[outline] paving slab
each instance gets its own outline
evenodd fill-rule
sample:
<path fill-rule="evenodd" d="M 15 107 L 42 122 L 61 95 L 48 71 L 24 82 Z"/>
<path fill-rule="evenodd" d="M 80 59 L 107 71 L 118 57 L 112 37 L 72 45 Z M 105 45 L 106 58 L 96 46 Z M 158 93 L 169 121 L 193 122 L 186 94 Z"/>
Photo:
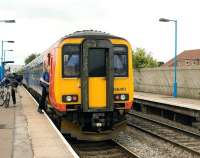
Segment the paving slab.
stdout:
<path fill-rule="evenodd" d="M 3 158 L 11 158 L 12 154 L 12 150 L 13 136 L 13 129 L 0 129 L 0 157 Z"/>
<path fill-rule="evenodd" d="M 13 143 L 14 137 L 15 119 L 15 107 L 14 107 L 11 102 L 10 108 L 6 108 L 3 106 L 0 107 L 0 157 L 3 158 L 11 158 L 13 154 Z"/>
<path fill-rule="evenodd" d="M 23 87 L 19 87 L 16 96 L 17 102 L 15 106 L 11 103 L 9 108 L 0 107 L 0 158 L 72 158 L 77 157 L 69 146 L 65 145 L 68 144 L 62 140 L 60 136 L 56 131 L 49 121 L 45 116 L 38 113 L 37 111 L 37 107 L 36 103 Z"/>
<path fill-rule="evenodd" d="M 14 136 L 13 153 L 13 158 L 33 158 L 33 151 L 31 141 L 31 139 L 28 133 L 28 130 L 27 125 L 28 125 L 26 116 L 23 109 L 22 102 L 21 98 L 22 98 L 18 90 L 17 97 L 17 103 L 15 111 L 15 127 Z"/>
<path fill-rule="evenodd" d="M 14 123 L 15 111 L 14 109 L 10 109 L 9 107 L 9 109 L 2 107 L 0 109 L 0 129 L 3 128 L 14 128 Z"/>
<path fill-rule="evenodd" d="M 70 150 L 68 149 L 55 130 L 51 125 L 48 120 L 43 114 L 39 114 L 37 111 L 37 104 L 27 92 L 24 88 L 19 88 L 19 92 L 22 97 L 21 98 L 21 102 L 26 119 L 28 132 L 30 143 L 31 145 L 34 158 L 47 158 L 45 157 L 52 158 L 72 158 L 74 157 Z"/>

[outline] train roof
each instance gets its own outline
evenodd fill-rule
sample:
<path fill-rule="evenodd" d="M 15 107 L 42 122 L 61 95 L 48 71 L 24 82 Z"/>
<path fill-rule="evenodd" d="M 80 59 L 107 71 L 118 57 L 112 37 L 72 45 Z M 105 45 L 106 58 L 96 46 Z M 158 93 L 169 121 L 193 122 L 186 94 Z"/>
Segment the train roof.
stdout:
<path fill-rule="evenodd" d="M 64 39 L 69 38 L 82 38 L 80 37 L 87 38 L 93 38 L 91 37 L 96 38 L 112 38 L 121 39 L 125 39 L 114 35 L 112 35 L 108 33 L 95 30 L 84 30 L 82 31 L 77 31 L 71 34 L 64 36 Z"/>
<path fill-rule="evenodd" d="M 77 31 L 71 34 L 65 36 L 56 42 L 56 43 L 60 43 L 63 40 L 69 38 L 98 38 L 96 39 L 109 38 L 121 39 L 125 40 L 124 38 L 112 35 L 108 33 L 100 31 L 94 30 L 84 30 L 82 31 Z M 40 56 L 39 56 L 29 63 L 30 64 L 25 65 L 25 69 L 27 67 L 33 67 L 37 65 L 42 64 L 44 55 L 46 52 L 46 51 L 42 53 L 41 52 Z M 49 47 L 48 51 L 50 49 Z"/>

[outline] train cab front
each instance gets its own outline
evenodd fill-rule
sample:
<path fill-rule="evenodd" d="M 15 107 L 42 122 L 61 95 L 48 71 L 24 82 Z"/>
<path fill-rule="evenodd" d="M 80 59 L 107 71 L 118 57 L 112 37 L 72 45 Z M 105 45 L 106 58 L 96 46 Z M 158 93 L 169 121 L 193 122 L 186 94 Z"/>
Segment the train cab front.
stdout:
<path fill-rule="evenodd" d="M 129 67 L 130 63 L 132 66 L 132 58 L 129 51 L 130 47 L 125 40 L 119 39 L 101 39 L 92 38 L 88 39 L 83 39 L 79 41 L 80 43 L 72 44 L 66 43 L 61 46 L 62 70 L 62 88 L 60 88 L 62 101 L 66 106 L 66 112 L 61 123 L 61 131 L 64 133 L 69 133 L 76 138 L 86 140 L 96 140 L 94 141 L 112 139 L 119 131 L 124 129 L 126 125 L 126 120 L 125 113 L 131 108 L 132 102 L 133 88 L 130 84 L 133 84 L 132 71 Z"/>

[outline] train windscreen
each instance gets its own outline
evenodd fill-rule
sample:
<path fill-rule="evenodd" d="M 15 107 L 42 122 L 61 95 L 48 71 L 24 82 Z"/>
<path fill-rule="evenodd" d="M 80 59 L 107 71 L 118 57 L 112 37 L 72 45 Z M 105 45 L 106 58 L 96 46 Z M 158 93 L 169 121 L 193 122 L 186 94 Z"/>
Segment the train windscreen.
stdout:
<path fill-rule="evenodd" d="M 114 76 L 117 77 L 127 77 L 128 75 L 128 52 L 126 47 L 122 46 L 117 46 L 115 47 L 114 48 Z"/>
<path fill-rule="evenodd" d="M 65 45 L 63 48 L 63 55 L 62 59 L 63 65 L 63 72 L 62 70 L 63 77 L 79 77 L 80 73 L 80 46 L 78 45 Z"/>
<path fill-rule="evenodd" d="M 88 61 L 88 67 L 89 77 L 105 77 L 106 75 L 106 49 L 100 48 L 91 48 L 90 50 L 89 48 L 88 56 L 89 54 Z"/>

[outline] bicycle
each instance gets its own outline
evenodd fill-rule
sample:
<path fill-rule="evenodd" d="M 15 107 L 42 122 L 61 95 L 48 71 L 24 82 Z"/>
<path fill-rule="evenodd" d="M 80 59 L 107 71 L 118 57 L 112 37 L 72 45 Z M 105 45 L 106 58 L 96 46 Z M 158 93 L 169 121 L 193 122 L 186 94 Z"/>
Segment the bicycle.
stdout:
<path fill-rule="evenodd" d="M 4 95 L 4 87 L 1 83 L 0 85 L 0 99 L 3 99 Z"/>
<path fill-rule="evenodd" d="M 3 79 L 0 83 L 0 106 L 3 106 L 3 104 L 5 108 L 8 108 L 9 106 L 11 96 L 12 96 L 13 104 L 16 104 L 16 98 L 15 94 L 18 86 L 19 84 L 19 83 L 16 79 L 7 77 Z"/>
<path fill-rule="evenodd" d="M 4 86 L 0 88 L 0 106 L 3 106 L 3 104 L 5 108 L 8 108 L 9 106 L 10 100 L 11 92 L 10 92 L 12 87 L 11 86 L 13 85 L 9 84 L 5 84 Z"/>

